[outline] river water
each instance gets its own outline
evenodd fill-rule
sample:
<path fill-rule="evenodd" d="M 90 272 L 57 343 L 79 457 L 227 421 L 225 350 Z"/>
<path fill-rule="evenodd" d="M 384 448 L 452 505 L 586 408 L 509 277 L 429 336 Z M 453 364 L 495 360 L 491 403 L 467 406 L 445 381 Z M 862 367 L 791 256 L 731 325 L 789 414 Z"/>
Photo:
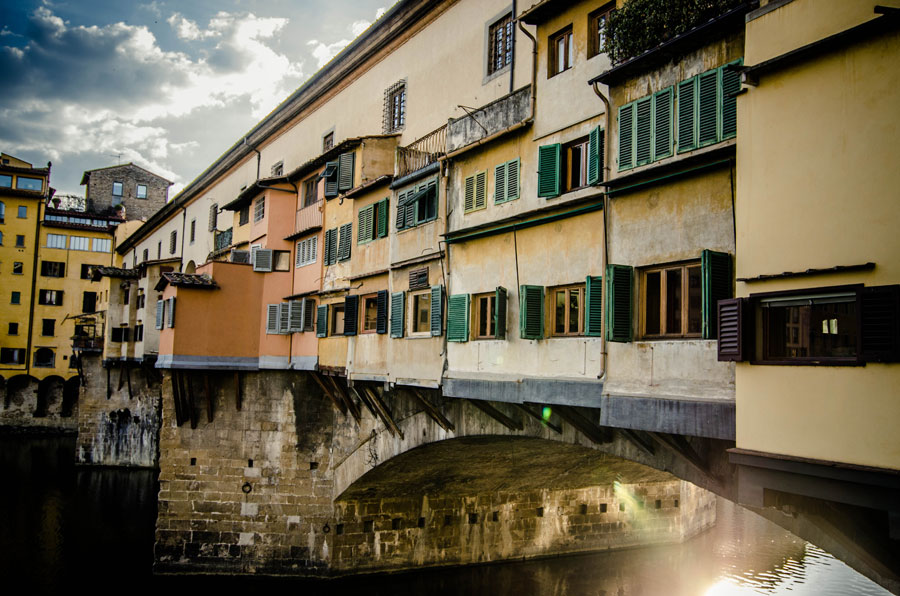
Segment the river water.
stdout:
<path fill-rule="evenodd" d="M 304 594 L 364 594 L 371 596 L 406 594 L 520 596 L 532 595 L 655 596 L 836 595 L 880 595 L 889 593 L 817 547 L 798 538 L 754 514 L 719 498 L 716 527 L 682 544 L 518 562 L 319 581 L 277 578 L 189 577 L 158 577 L 151 574 L 157 484 L 154 471 L 85 468 L 74 466 L 74 438 L 0 435 L 0 573 L 6 594 L 12 585 L 21 585 L 31 593 L 61 593 L 72 589 L 163 596 L 220 590 L 219 595 L 271 589 L 289 590 Z"/>

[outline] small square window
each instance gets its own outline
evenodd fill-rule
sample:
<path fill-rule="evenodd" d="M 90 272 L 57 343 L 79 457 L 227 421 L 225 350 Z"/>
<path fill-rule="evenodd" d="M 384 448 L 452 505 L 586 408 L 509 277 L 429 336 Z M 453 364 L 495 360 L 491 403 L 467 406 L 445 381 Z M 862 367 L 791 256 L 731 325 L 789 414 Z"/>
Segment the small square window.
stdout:
<path fill-rule="evenodd" d="M 8 175 L 0 175 L 0 188 L 12 188 L 12 176 Z"/>
<path fill-rule="evenodd" d="M 570 286 L 550 289 L 550 296 L 553 320 L 551 328 L 553 336 L 578 336 L 584 334 L 584 310 L 585 284 L 577 284 Z"/>
<path fill-rule="evenodd" d="M 20 218 L 27 218 L 27 206 L 18 206 L 17 213 L 17 217 Z"/>
<path fill-rule="evenodd" d="M 549 38 L 549 53 L 548 78 L 556 75 L 572 67 L 573 63 L 573 55 L 574 51 L 572 29 L 570 25 Z"/>
<path fill-rule="evenodd" d="M 21 295 L 19 291 L 12 291 L 11 294 L 11 299 L 10 303 L 16 305 L 21 304 Z"/>
<path fill-rule="evenodd" d="M 12 274 L 17 275 L 22 275 L 23 273 L 24 267 L 22 262 L 13 262 Z"/>
<path fill-rule="evenodd" d="M 16 235 L 16 241 L 15 246 L 20 248 L 25 247 L 25 236 L 23 235 Z"/>
<path fill-rule="evenodd" d="M 42 329 L 41 336 L 55 336 L 55 319 L 42 319 Z"/>
<path fill-rule="evenodd" d="M 136 198 L 141 199 L 147 199 L 147 186 L 142 184 L 138 184 L 136 190 Z"/>
<path fill-rule="evenodd" d="M 116 197 L 122 197 L 123 193 L 123 182 L 113 182 L 112 195 Z"/>
<path fill-rule="evenodd" d="M 271 167 L 271 176 L 275 177 L 283 175 L 284 170 L 283 161 L 279 161 Z"/>
<path fill-rule="evenodd" d="M 274 264 L 273 271 L 289 271 L 290 267 L 291 251 L 276 250 L 273 255 Z"/>
<path fill-rule="evenodd" d="M 328 151 L 334 147 L 334 132 L 330 131 L 323 136 L 323 153 Z"/>
<path fill-rule="evenodd" d="M 18 333 L 18 323 L 16 322 L 10 322 L 8 325 L 8 335 L 17 335 Z"/>

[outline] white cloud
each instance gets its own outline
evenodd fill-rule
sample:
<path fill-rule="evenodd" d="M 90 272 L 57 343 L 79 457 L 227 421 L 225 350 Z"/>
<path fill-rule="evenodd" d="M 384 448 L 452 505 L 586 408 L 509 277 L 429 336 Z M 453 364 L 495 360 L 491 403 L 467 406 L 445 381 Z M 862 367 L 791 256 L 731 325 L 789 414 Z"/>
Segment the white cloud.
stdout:
<path fill-rule="evenodd" d="M 363 20 L 353 22 L 350 26 L 350 29 L 354 37 L 358 36 L 366 30 L 371 24 L 371 22 Z"/>
<path fill-rule="evenodd" d="M 389 7 L 381 7 L 376 10 L 376 14 L 375 16 L 376 20 L 380 18 L 387 12 L 388 8 Z"/>
<path fill-rule="evenodd" d="M 196 23 L 184 17 L 179 13 L 175 12 L 166 20 L 175 31 L 177 36 L 182 39 L 189 40 L 197 40 L 202 36 L 199 28 Z"/>
<path fill-rule="evenodd" d="M 317 67 L 321 68 L 342 50 L 351 40 L 344 39 L 330 44 L 326 44 L 317 40 L 311 40 L 306 43 L 312 48 L 311 52 L 317 63 Z"/>

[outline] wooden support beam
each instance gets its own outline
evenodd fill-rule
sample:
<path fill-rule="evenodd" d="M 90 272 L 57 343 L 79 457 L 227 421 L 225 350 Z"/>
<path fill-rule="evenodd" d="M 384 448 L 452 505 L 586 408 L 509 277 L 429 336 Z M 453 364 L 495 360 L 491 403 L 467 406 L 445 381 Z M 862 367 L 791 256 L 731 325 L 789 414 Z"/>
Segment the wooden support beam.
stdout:
<path fill-rule="evenodd" d="M 118 383 L 117 391 L 121 391 L 124 385 L 124 377 L 125 373 L 124 370 L 127 366 L 127 363 L 122 363 L 119 368 L 120 368 L 120 373 Z"/>
<path fill-rule="evenodd" d="M 327 377 L 333 386 L 337 395 L 345 404 L 349 412 L 353 417 L 357 423 L 361 423 L 361 413 L 358 404 L 355 403 L 349 394 L 341 384 L 336 381 L 335 377 L 330 375 Z"/>
<path fill-rule="evenodd" d="M 358 392 L 353 386 L 349 386 L 349 390 L 366 408 L 375 419 L 380 419 L 380 415 L 375 407 L 368 398 L 365 394 L 365 392 Z"/>
<path fill-rule="evenodd" d="M 124 367 L 127 382 L 128 396 L 129 400 L 133 398 L 132 386 L 131 382 L 130 373 L 130 366 L 126 363 Z"/>
<path fill-rule="evenodd" d="M 346 415 L 347 411 L 346 406 L 338 397 L 333 394 L 330 388 L 326 386 L 317 371 L 313 371 L 310 373 L 312 377 L 331 401 L 336 408 Z"/>
<path fill-rule="evenodd" d="M 532 407 L 525 404 L 514 404 L 520 409 L 530 416 L 536 419 L 543 425 L 554 431 L 558 434 L 562 434 L 562 427 L 554 424 L 547 419 L 544 419 L 542 413 L 536 412 Z"/>
<path fill-rule="evenodd" d="M 108 401 L 111 397 L 111 367 L 107 365 L 106 392 L 106 397 Z"/>
<path fill-rule="evenodd" d="M 178 375 L 177 371 L 173 370 L 171 371 L 172 391 L 173 401 L 175 410 L 176 424 L 177 426 L 181 426 L 185 419 L 183 410 L 181 393 L 177 376 Z"/>
<path fill-rule="evenodd" d="M 211 386 L 209 377 L 209 373 L 204 373 L 203 377 L 204 387 L 204 392 L 206 396 L 207 404 L 207 417 L 208 423 L 212 423 L 214 418 L 214 410 L 213 412 L 214 404 L 214 398 L 211 391 Z"/>
<path fill-rule="evenodd" d="M 198 419 L 196 408 L 192 378 L 190 373 L 183 373 L 184 379 L 187 387 L 187 391 L 191 429 L 197 429 Z"/>
<path fill-rule="evenodd" d="M 440 426 L 445 430 L 449 432 L 455 431 L 455 427 L 451 421 L 443 415 L 443 413 L 436 407 L 422 394 L 418 388 L 412 387 L 411 390 L 413 394 L 422 405 L 425 412 Z"/>
<path fill-rule="evenodd" d="M 616 430 L 624 437 L 644 452 L 650 455 L 655 455 L 655 448 L 652 439 L 645 438 L 645 436 L 639 431 L 628 429 L 620 429 L 622 428 Z"/>
<path fill-rule="evenodd" d="M 381 414 L 383 420 L 392 433 L 399 435 L 402 440 L 405 436 L 393 419 L 390 411 L 378 395 L 373 390 L 366 386 L 363 386 L 363 390 Z"/>
<path fill-rule="evenodd" d="M 668 449 L 676 455 L 681 458 L 702 475 L 718 482 L 718 480 L 711 472 L 706 461 L 703 460 L 683 437 L 676 435 L 672 435 L 656 432 L 650 432 L 649 435 L 662 446 Z"/>
<path fill-rule="evenodd" d="M 490 404 L 488 401 L 469 399 L 467 401 L 477 408 L 509 429 L 520 431 L 525 428 L 521 420 L 516 420 L 508 416 Z"/>
<path fill-rule="evenodd" d="M 573 407 L 561 405 L 553 406 L 555 412 L 566 422 L 578 430 L 595 444 L 604 444 L 613 441 L 612 433 L 607 429 L 598 426 Z"/>
<path fill-rule="evenodd" d="M 242 385 L 241 372 L 234 372 L 235 395 L 236 403 L 236 407 L 237 411 L 241 411 L 242 407 Z"/>

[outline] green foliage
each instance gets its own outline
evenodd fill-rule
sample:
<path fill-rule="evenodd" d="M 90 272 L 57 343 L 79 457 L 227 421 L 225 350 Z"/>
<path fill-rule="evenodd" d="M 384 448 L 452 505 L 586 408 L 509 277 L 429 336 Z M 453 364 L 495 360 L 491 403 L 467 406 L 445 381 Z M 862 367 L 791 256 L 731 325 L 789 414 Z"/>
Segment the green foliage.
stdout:
<path fill-rule="evenodd" d="M 726 12 L 743 4 L 746 0 L 629 0 L 623 7 L 612 12 L 607 21 L 603 51 L 608 54 L 613 64 L 622 63 L 668 40 Z"/>

